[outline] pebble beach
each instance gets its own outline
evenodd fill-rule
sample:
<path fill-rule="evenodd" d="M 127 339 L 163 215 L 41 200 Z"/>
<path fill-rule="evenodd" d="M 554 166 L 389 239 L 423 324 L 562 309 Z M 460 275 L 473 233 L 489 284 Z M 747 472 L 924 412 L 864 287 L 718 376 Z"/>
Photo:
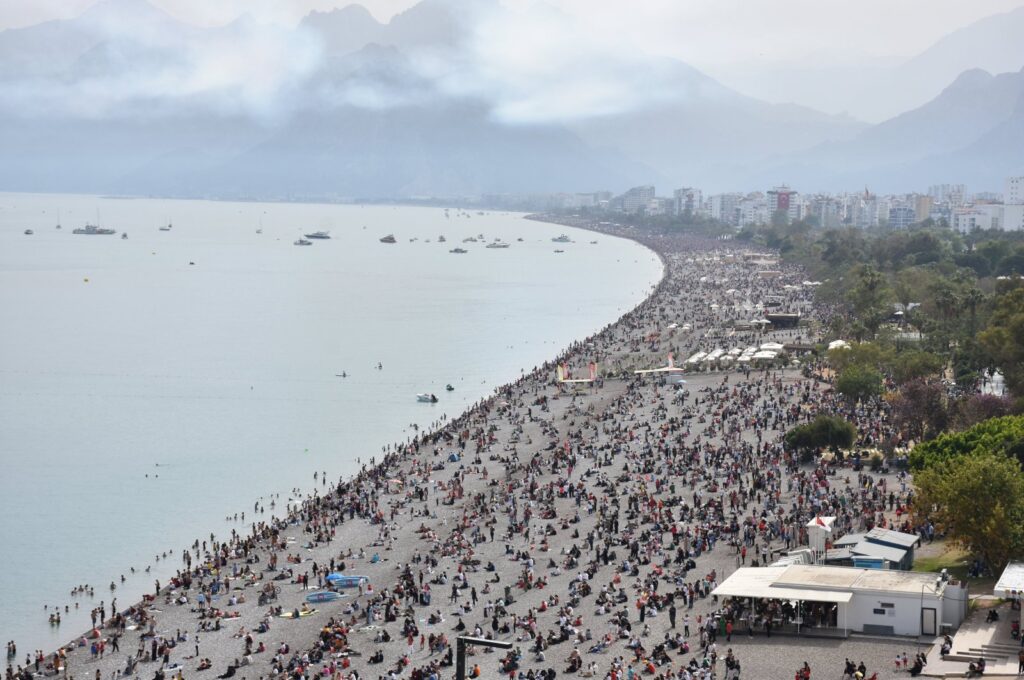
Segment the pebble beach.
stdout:
<path fill-rule="evenodd" d="M 330 482 L 317 472 L 312 491 L 270 520 L 269 501 L 255 502 L 231 536 L 206 536 L 165 556 L 181 565 L 171 583 L 156 582 L 144 602 L 110 604 L 112 592 L 100 584 L 82 606 L 101 608 L 94 628 L 81 632 L 59 650 L 9 650 L 7 680 L 54 676 L 84 680 L 199 678 L 435 679 L 452 677 L 455 637 L 468 634 L 512 643 L 511 652 L 471 648 L 470 674 L 546 680 L 562 675 L 607 679 L 790 678 L 805 662 L 818 677 L 842 677 L 845 658 L 889 678 L 897 654 L 918 652 L 914 642 L 888 638 L 812 639 L 767 635 L 756 627 L 726 634 L 737 612 L 708 594 L 736 567 L 766 565 L 807 540 L 801 527 L 817 513 L 835 515 L 840 532 L 879 526 L 899 527 L 911 486 L 894 472 L 857 470 L 824 462 L 800 463 L 781 447 L 785 431 L 822 413 L 839 413 L 858 426 L 858 447 L 871 448 L 893 434 L 883 413 L 846 406 L 808 355 L 802 365 L 750 364 L 679 374 L 634 374 L 714 347 L 814 343 L 808 328 L 738 331 L 726 327 L 727 308 L 745 304 L 762 311 L 766 303 L 823 322 L 800 270 L 776 263 L 769 278 L 746 244 L 683 235 L 652 236 L 614 225 L 566 221 L 568 225 L 631 238 L 658 252 L 664 264 L 663 280 L 640 306 L 460 415 L 370 458 L 356 477 Z M 558 383 L 556 368 L 562 363 L 573 377 L 586 377 L 591 361 L 599 367 L 594 383 Z M 335 588 L 336 574 L 365 577 Z"/>

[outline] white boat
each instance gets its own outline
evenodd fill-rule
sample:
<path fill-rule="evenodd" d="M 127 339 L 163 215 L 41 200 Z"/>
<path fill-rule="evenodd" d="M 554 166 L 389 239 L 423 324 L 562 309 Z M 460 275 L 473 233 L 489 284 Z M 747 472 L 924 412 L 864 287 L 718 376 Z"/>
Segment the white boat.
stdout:
<path fill-rule="evenodd" d="M 504 249 L 510 247 L 510 243 L 498 242 L 492 242 L 485 247 L 491 249 Z"/>
<path fill-rule="evenodd" d="M 312 233 L 303 235 L 308 239 L 330 239 L 331 237 L 328 231 L 317 231 Z"/>
<path fill-rule="evenodd" d="M 25 235 L 33 235 L 34 233 L 35 232 L 31 229 L 26 229 L 24 232 Z"/>
<path fill-rule="evenodd" d="M 379 239 L 381 243 L 391 244 L 395 244 L 397 242 L 394 235 L 390 234 Z"/>
<path fill-rule="evenodd" d="M 552 241 L 558 243 L 567 243 L 571 242 L 569 235 L 561 234 L 560 236 L 552 238 Z"/>
<path fill-rule="evenodd" d="M 73 234 L 92 235 L 112 235 L 116 233 L 115 229 L 101 228 L 97 226 L 88 224 L 81 228 L 77 228 L 73 230 Z"/>
<path fill-rule="evenodd" d="M 471 237 L 464 238 L 463 241 L 465 243 L 476 243 L 477 239 L 475 237 L 469 236 Z"/>
<path fill-rule="evenodd" d="M 460 248 L 456 248 L 451 250 L 448 252 L 455 254 L 464 254 L 468 252 L 467 250 Z"/>
<path fill-rule="evenodd" d="M 312 242 L 303 238 L 302 238 L 295 240 L 294 245 L 299 246 L 311 246 Z"/>
<path fill-rule="evenodd" d="M 172 225 L 173 224 L 169 223 L 166 225 L 160 226 L 159 229 L 161 231 L 171 231 L 172 229 Z"/>
<path fill-rule="evenodd" d="M 435 395 L 426 393 L 421 393 L 416 395 L 417 402 L 430 403 L 436 403 L 439 401 Z"/>

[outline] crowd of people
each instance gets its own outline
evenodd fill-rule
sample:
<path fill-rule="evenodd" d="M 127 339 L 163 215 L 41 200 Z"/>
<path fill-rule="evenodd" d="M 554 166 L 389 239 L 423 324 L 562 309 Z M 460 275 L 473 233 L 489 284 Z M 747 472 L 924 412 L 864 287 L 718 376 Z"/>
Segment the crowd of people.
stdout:
<path fill-rule="evenodd" d="M 805 524 L 816 515 L 834 515 L 836 535 L 878 526 L 914 530 L 904 512 L 914 493 L 906 475 L 860 470 L 828 457 L 805 464 L 782 444 L 785 431 L 822 413 L 840 414 L 858 426 L 857 448 L 869 448 L 894 435 L 885 406 L 854 407 L 834 393 L 828 373 L 809 355 L 798 368 L 775 363 L 681 376 L 675 373 L 636 375 L 632 369 L 663 365 L 668 351 L 683 355 L 714 343 L 808 343 L 813 329 L 812 287 L 802 285 L 801 271 L 782 265 L 768 278 L 731 243 L 679 235 L 639 239 L 662 255 L 666 274 L 651 296 L 623 318 L 503 388 L 461 416 L 385 449 L 355 475 L 308 497 L 285 516 L 260 519 L 224 540 L 199 540 L 182 552 L 179 572 L 144 601 L 121 611 L 102 611 L 91 632 L 44 661 L 19 660 L 9 644 L 7 680 L 27 680 L 34 673 L 87 673 L 140 676 L 139 664 L 176 678 L 202 675 L 360 680 L 373 677 L 436 680 L 452 671 L 454 635 L 512 642 L 508 654 L 470 647 L 470 673 L 503 673 L 511 680 L 553 680 L 560 673 L 607 680 L 686 680 L 763 676 L 773 662 L 789 667 L 796 660 L 741 656 L 745 638 L 769 638 L 774 621 L 794 616 L 789 602 L 716 600 L 710 594 L 727 573 L 741 566 L 764 566 L 807 541 Z M 735 309 L 763 310 L 768 300 L 805 311 L 805 324 L 794 330 L 733 330 L 722 316 L 726 296 Z M 332 572 L 367 573 L 367 582 L 310 612 L 291 611 L 308 591 L 328 589 Z M 584 367 L 594 361 L 603 378 L 574 390 L 556 381 L 556 363 Z M 81 652 L 98 642 L 138 649 L 128 664 Z M 848 677 L 865 677 L 866 667 L 847 662 Z M 167 631 L 171 622 L 184 621 L 192 630 Z M 810 664 L 803 663 L 795 678 L 810 679 Z"/>

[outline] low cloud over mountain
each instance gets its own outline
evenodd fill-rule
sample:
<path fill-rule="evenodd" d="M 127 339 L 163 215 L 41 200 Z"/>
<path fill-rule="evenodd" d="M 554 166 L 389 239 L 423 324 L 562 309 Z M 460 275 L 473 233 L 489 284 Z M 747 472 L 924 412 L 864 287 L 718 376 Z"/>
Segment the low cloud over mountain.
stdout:
<path fill-rule="evenodd" d="M 933 157 L 963 168 L 980 167 L 971 156 L 1000 143 L 991 140 L 1016 114 L 1012 77 L 967 75 L 914 117 L 871 127 L 845 116 L 830 116 L 804 107 L 770 104 L 739 94 L 680 61 L 647 55 L 635 45 L 617 45 L 615 35 L 581 35 L 571 20 L 543 3 L 512 10 L 493 0 L 426 0 L 383 24 L 358 5 L 312 14 L 290 29 L 245 16 L 221 28 L 199 28 L 178 22 L 142 0 L 106 0 L 78 17 L 0 33 L 0 189 L 218 196 L 343 196 L 384 197 L 619 188 L 632 183 L 695 184 L 711 189 L 748 187 L 747 183 L 812 178 L 815 188 Z"/>

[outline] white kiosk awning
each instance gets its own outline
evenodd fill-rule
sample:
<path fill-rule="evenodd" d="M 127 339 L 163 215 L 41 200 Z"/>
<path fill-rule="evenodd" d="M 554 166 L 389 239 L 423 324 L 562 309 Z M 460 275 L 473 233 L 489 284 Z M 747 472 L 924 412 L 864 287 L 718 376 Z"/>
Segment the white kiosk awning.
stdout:
<path fill-rule="evenodd" d="M 795 587 L 791 585 L 781 586 L 773 585 L 790 566 L 781 567 L 745 568 L 738 569 L 713 591 L 711 595 L 731 597 L 749 597 L 759 599 L 797 600 L 807 602 L 849 603 L 854 593 L 831 590 Z"/>
<path fill-rule="evenodd" d="M 1010 562 L 1005 568 L 993 590 L 993 594 L 998 597 L 1005 598 L 1020 598 L 1024 597 L 1024 563 L 1018 562 Z"/>

